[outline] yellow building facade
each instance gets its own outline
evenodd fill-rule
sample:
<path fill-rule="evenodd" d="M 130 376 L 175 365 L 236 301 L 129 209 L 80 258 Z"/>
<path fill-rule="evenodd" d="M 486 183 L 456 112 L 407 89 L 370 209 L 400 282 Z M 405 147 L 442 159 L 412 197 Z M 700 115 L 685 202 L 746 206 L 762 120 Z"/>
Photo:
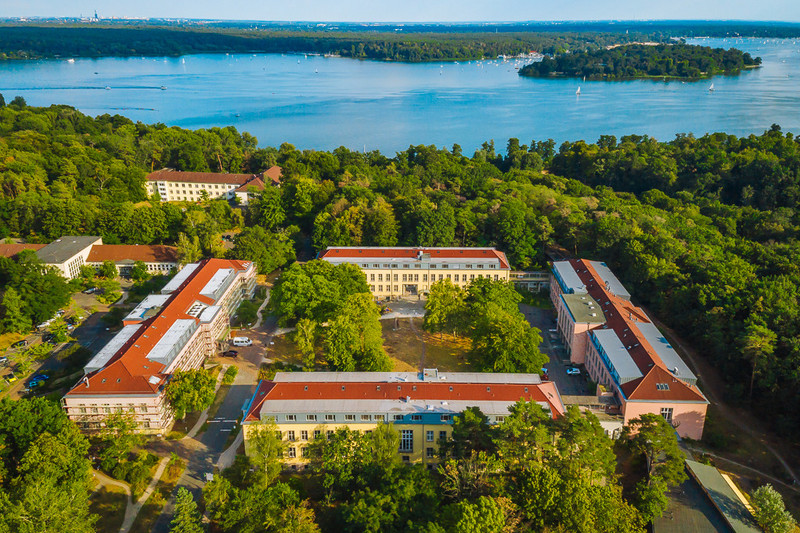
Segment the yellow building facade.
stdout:
<path fill-rule="evenodd" d="M 475 279 L 486 278 L 506 281 L 510 280 L 510 267 L 505 254 L 494 248 L 440 248 L 406 247 L 330 247 L 319 254 L 319 258 L 334 264 L 349 263 L 356 265 L 363 271 L 373 296 L 378 299 L 393 299 L 426 295 L 435 282 L 447 279 L 453 282 L 456 286 L 465 287 Z"/>
<path fill-rule="evenodd" d="M 335 372 L 277 373 L 273 381 L 262 381 L 247 406 L 243 428 L 245 451 L 249 453 L 249 436 L 260 422 L 274 421 L 286 445 L 285 463 L 288 468 L 302 468 L 309 460 L 306 453 L 309 443 L 316 439 L 324 438 L 343 427 L 356 431 L 371 432 L 380 424 L 389 423 L 399 433 L 400 443 L 397 453 L 405 463 L 437 464 L 440 441 L 451 439 L 453 418 L 469 407 L 479 407 L 491 424 L 502 423 L 509 412 L 509 407 L 521 399 L 538 402 L 555 417 L 564 413 L 564 407 L 555 385 L 533 374 L 440 373 L 435 369 L 426 369 L 423 373 Z"/>

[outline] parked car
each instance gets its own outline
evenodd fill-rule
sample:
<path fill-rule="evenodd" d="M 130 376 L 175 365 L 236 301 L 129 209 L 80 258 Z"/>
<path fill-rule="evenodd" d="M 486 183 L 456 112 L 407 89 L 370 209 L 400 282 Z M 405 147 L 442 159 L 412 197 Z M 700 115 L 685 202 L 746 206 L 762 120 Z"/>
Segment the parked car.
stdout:
<path fill-rule="evenodd" d="M 234 350 L 229 350 L 222 352 L 220 355 L 223 357 L 232 357 L 234 358 L 238 356 L 238 351 Z"/>
<path fill-rule="evenodd" d="M 252 340 L 247 337 L 234 337 L 232 340 L 232 345 L 235 346 L 252 346 L 253 343 Z"/>
<path fill-rule="evenodd" d="M 575 367 L 569 367 L 571 368 L 567 368 L 566 371 L 567 375 L 580 375 L 581 373 L 580 369 Z"/>
<path fill-rule="evenodd" d="M 13 383 L 19 380 L 18 379 L 12 372 L 12 374 L 8 374 L 4 376 L 4 377 L 8 383 Z"/>
<path fill-rule="evenodd" d="M 4 365 L 8 363 L 8 357 L 4 356 L 2 357 L 0 357 L 0 364 L 2 364 Z"/>
<path fill-rule="evenodd" d="M 18 348 L 25 347 L 28 345 L 28 341 L 23 339 L 23 340 L 17 342 L 11 345 L 13 346 L 10 347 L 14 348 Z"/>
<path fill-rule="evenodd" d="M 91 287 L 81 292 L 84 294 L 92 294 L 96 292 L 97 292 L 98 288 L 96 287 Z"/>
<path fill-rule="evenodd" d="M 27 387 L 31 389 L 38 387 L 44 384 L 44 382 L 42 381 L 32 380 L 27 383 Z"/>
<path fill-rule="evenodd" d="M 43 381 L 49 379 L 49 376 L 45 374 L 36 374 L 31 378 L 32 380 Z"/>

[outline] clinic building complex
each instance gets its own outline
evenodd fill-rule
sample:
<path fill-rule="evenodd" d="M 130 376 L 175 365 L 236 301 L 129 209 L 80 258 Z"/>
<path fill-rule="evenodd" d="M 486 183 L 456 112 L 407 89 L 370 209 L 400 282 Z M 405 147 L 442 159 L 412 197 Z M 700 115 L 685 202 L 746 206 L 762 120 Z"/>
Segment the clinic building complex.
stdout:
<path fill-rule="evenodd" d="M 591 379 L 612 393 L 626 424 L 644 413 L 652 413 L 662 416 L 672 424 L 680 436 L 699 440 L 702 436 L 708 401 L 697 386 L 697 378 L 644 311 L 630 302 L 630 294 L 604 263 L 578 259 L 554 262 L 551 269 L 550 292 L 552 302 L 557 312 L 557 330 L 572 364 L 584 365 Z"/>
<path fill-rule="evenodd" d="M 102 429 L 105 418 L 114 413 L 132 415 L 141 431 L 147 433 L 163 433 L 171 427 L 174 418 L 164 394 L 165 386 L 176 371 L 199 368 L 205 360 L 219 349 L 219 342 L 228 336 L 230 318 L 242 301 L 253 297 L 256 284 L 256 266 L 252 262 L 216 259 L 186 265 L 159 293 L 148 295 L 123 321 L 123 327 L 91 360 L 84 369 L 84 377 L 62 398 L 62 406 L 70 419 L 84 430 Z"/>

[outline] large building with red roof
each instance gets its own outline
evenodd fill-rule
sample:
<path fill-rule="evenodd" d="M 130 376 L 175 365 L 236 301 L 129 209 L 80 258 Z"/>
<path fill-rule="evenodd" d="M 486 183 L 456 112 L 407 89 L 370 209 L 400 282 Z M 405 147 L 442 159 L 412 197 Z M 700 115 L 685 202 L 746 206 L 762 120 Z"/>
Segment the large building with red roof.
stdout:
<path fill-rule="evenodd" d="M 282 174 L 282 169 L 278 166 L 273 166 L 260 174 L 244 174 L 201 172 L 178 171 L 171 169 L 163 169 L 152 172 L 146 176 L 148 194 L 153 196 L 158 195 L 163 202 L 177 201 L 185 201 L 196 202 L 202 200 L 206 196 L 211 199 L 223 199 L 230 200 L 236 197 L 243 206 L 248 204 L 250 191 L 262 191 L 268 183 L 271 186 L 280 187 Z"/>
<path fill-rule="evenodd" d="M 82 266 L 86 265 L 98 268 L 106 261 L 114 263 L 121 275 L 127 276 L 136 262 L 142 262 L 150 274 L 165 274 L 180 267 L 176 247 L 161 245 L 105 245 L 100 236 L 63 236 L 49 244 L 0 244 L 0 255 L 7 257 L 15 257 L 22 250 L 32 250 L 45 265 L 54 269 L 67 279 L 78 277 Z"/>
<path fill-rule="evenodd" d="M 245 451 L 249 451 L 249 435 L 259 423 L 274 420 L 286 444 L 286 464 L 296 467 L 307 462 L 306 447 L 313 439 L 323 437 L 342 427 L 360 431 L 372 431 L 378 424 L 389 423 L 400 433 L 399 454 L 404 462 L 435 464 L 440 441 L 450 439 L 452 432 L 453 417 L 470 407 L 478 407 L 488 418 L 490 424 L 502 423 L 509 412 L 509 407 L 520 400 L 536 402 L 555 418 L 564 414 L 565 408 L 554 382 L 543 381 L 535 374 L 472 373 L 440 372 L 435 369 L 425 369 L 422 373 L 406 372 L 319 372 L 277 373 L 273 381 L 262 381 L 246 408 L 244 421 Z"/>
<path fill-rule="evenodd" d="M 557 330 L 573 363 L 584 365 L 591 379 L 614 394 L 625 423 L 646 413 L 661 415 L 673 425 L 680 436 L 699 440 L 702 436 L 708 401 L 697 386 L 697 378 L 645 312 L 631 302 L 631 296 L 605 263 L 580 259 L 553 263 L 550 282 L 551 298 L 558 314 Z"/>
<path fill-rule="evenodd" d="M 456 286 L 465 287 L 475 279 L 487 277 L 496 280 L 509 280 L 511 269 L 507 258 L 504 253 L 494 248 L 416 247 L 330 247 L 318 254 L 318 258 L 334 264 L 349 263 L 356 265 L 364 272 L 373 295 L 378 299 L 422 296 L 426 294 L 434 282 L 446 279 L 451 280 Z"/>
<path fill-rule="evenodd" d="M 69 418 L 86 430 L 100 429 L 106 416 L 113 413 L 131 414 L 143 432 L 162 433 L 170 428 L 174 417 L 164 395 L 164 387 L 174 372 L 200 367 L 206 358 L 214 353 L 228 332 L 229 320 L 243 299 L 252 299 L 255 289 L 256 267 L 252 262 L 216 259 L 211 259 L 187 265 L 158 293 L 148 296 L 124 319 L 122 328 L 91 360 L 84 369 L 84 376 L 63 398 L 62 405 Z"/>

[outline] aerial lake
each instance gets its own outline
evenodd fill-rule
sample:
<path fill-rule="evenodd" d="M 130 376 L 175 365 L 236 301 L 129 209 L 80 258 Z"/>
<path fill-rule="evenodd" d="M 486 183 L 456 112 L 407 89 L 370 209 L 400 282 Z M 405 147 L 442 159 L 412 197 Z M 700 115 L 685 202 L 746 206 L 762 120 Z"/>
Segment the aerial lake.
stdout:
<path fill-rule="evenodd" d="M 317 56 L 268 54 L 210 54 L 168 58 L 118 58 L 0 62 L 0 90 L 7 102 L 19 94 L 31 105 L 69 104 L 88 114 L 120 114 L 145 123 L 161 123 L 193 129 L 232 125 L 257 137 L 261 146 L 290 143 L 301 149 L 332 149 L 341 145 L 354 149 L 379 150 L 390 155 L 413 144 L 460 145 L 469 154 L 484 141 L 494 139 L 499 150 L 510 137 L 517 137 L 523 143 L 542 139 L 595 141 L 600 135 L 646 134 L 665 141 L 680 133 L 702 134 L 719 131 L 740 135 L 762 132 L 774 123 L 800 134 L 800 45 L 797 40 L 757 39 L 693 39 L 690 43 L 729 48 L 733 46 L 763 58 L 763 67 L 731 77 L 720 76 L 699 82 L 661 81 L 585 82 L 578 80 L 548 80 L 519 77 L 516 69 L 527 62 L 522 60 L 411 64 L 365 61 Z"/>

